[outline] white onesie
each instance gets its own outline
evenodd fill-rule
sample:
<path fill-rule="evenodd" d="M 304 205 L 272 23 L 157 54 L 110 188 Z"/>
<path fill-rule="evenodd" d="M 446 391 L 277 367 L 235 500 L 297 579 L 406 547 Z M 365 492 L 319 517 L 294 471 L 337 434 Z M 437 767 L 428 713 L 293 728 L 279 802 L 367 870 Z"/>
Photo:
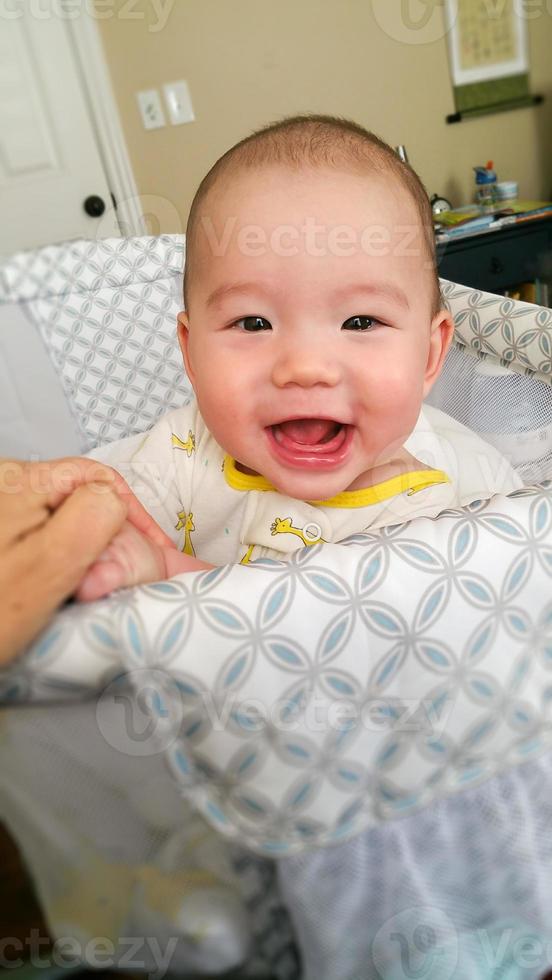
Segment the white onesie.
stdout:
<path fill-rule="evenodd" d="M 412 456 L 432 468 L 414 470 L 365 489 L 343 492 L 327 501 L 307 502 L 276 492 L 264 477 L 243 474 L 206 428 L 194 398 L 186 406 L 170 411 L 145 435 L 134 436 L 94 451 L 91 455 L 117 468 L 153 517 L 183 551 L 216 565 L 249 561 L 260 556 L 284 560 L 295 550 L 320 542 L 338 542 L 355 533 L 404 522 L 420 516 L 432 517 L 444 510 L 517 489 L 524 484 L 503 455 L 470 430 L 435 407 L 424 405 L 417 423 L 405 446 Z"/>

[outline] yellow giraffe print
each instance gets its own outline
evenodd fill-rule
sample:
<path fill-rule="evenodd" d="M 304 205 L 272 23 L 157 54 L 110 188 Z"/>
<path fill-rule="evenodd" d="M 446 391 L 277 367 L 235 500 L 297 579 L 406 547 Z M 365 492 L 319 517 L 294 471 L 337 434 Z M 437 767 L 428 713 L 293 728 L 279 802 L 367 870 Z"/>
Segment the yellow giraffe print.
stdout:
<path fill-rule="evenodd" d="M 191 429 L 189 430 L 188 436 L 186 441 L 181 440 L 176 434 L 172 433 L 171 438 L 172 445 L 174 448 L 182 450 L 186 452 L 189 458 L 195 450 L 195 437 Z"/>
<path fill-rule="evenodd" d="M 247 564 L 250 562 L 252 553 L 256 545 L 252 544 L 248 546 L 248 547 L 245 553 L 241 559 L 239 563 L 242 564 Z"/>
<path fill-rule="evenodd" d="M 177 530 L 184 530 L 184 543 L 182 549 L 183 553 L 196 557 L 195 552 L 191 538 L 191 532 L 195 530 L 195 526 L 193 522 L 193 512 L 186 513 L 186 511 L 182 511 L 177 514 L 178 521 L 174 528 Z"/>
<path fill-rule="evenodd" d="M 271 525 L 271 535 L 286 533 L 294 534 L 300 538 L 307 547 L 325 541 L 320 534 L 316 537 L 311 536 L 307 537 L 304 532 L 308 524 L 304 528 L 294 527 L 291 516 L 284 519 L 276 518 Z"/>

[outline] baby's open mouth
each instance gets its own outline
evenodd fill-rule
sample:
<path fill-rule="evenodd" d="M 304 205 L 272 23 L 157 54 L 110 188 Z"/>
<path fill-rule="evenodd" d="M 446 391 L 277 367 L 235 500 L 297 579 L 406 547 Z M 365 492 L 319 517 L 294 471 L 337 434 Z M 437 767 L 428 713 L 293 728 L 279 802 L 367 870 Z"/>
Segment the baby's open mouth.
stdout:
<path fill-rule="evenodd" d="M 271 426 L 275 440 L 282 446 L 298 450 L 317 450 L 327 452 L 337 449 L 342 443 L 346 435 L 347 425 L 332 419 L 316 418 L 297 418 L 278 423 Z"/>

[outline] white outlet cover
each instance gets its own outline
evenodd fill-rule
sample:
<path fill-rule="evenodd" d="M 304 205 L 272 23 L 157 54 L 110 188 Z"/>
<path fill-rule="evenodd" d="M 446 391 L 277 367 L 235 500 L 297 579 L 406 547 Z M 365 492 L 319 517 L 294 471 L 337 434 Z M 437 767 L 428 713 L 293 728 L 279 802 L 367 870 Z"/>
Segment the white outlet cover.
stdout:
<path fill-rule="evenodd" d="M 194 121 L 195 116 L 190 93 L 186 80 L 180 80 L 175 82 L 165 84 L 163 88 L 165 100 L 167 107 L 170 120 L 172 125 L 178 125 Z"/>
<path fill-rule="evenodd" d="M 136 95 L 144 128 L 148 130 L 160 128 L 166 126 L 166 121 L 159 93 L 156 89 L 138 91 Z"/>

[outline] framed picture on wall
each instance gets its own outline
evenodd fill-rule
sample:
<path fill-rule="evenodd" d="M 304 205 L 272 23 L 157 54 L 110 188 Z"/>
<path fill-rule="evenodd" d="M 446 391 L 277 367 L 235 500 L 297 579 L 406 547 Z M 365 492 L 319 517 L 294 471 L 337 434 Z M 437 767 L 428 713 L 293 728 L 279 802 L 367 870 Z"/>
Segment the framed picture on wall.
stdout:
<path fill-rule="evenodd" d="M 536 100 L 529 92 L 529 67 L 526 20 L 519 0 L 446 0 L 444 5 L 450 64 L 457 113 L 465 115 L 497 111 L 531 104 Z"/>

